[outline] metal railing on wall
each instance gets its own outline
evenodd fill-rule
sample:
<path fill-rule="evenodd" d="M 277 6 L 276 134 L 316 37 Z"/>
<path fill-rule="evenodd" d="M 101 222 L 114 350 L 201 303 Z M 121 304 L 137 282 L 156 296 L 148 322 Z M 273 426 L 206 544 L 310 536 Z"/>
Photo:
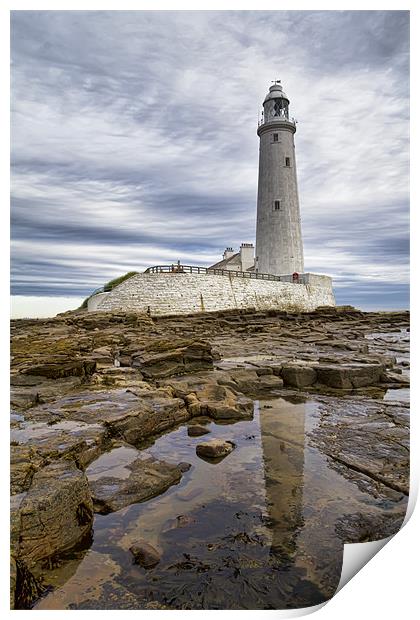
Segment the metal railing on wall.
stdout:
<path fill-rule="evenodd" d="M 97 294 L 105 292 L 104 291 L 104 286 L 98 288 L 93 291 L 90 296 L 92 297 Z"/>
<path fill-rule="evenodd" d="M 144 273 L 151 274 L 169 273 L 174 274 L 191 274 L 218 275 L 238 277 L 249 279 L 286 282 L 304 284 L 304 279 L 303 274 L 279 275 L 281 276 L 276 275 L 245 271 L 237 271 L 222 269 L 209 268 L 197 266 L 184 265 L 177 263 L 178 264 L 166 265 L 159 265 L 147 268 Z"/>

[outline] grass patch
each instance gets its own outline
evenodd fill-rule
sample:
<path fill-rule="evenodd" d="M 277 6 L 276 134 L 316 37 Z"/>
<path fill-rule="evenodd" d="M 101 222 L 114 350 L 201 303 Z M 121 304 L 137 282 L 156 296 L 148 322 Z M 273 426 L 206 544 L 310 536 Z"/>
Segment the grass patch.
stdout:
<path fill-rule="evenodd" d="M 139 273 L 135 271 L 131 271 L 119 277 L 112 280 L 111 280 L 104 285 L 103 290 L 104 292 L 108 292 L 126 280 L 138 274 Z"/>

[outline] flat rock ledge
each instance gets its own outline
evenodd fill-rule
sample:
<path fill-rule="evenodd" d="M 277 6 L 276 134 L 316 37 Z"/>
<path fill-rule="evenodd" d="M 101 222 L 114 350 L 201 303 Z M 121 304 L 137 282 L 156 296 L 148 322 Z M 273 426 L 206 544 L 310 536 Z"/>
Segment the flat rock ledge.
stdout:
<path fill-rule="evenodd" d="M 181 479 L 184 467 L 151 458 L 143 460 L 139 458 L 126 467 L 132 471 L 128 478 L 117 478 L 108 476 L 89 482 L 92 495 L 94 511 L 101 514 L 106 514 L 117 511 L 131 504 L 147 500 L 164 492 L 171 486 L 178 483 Z"/>
<path fill-rule="evenodd" d="M 173 340 L 158 340 L 145 347 L 142 351 L 136 352 L 131 356 L 132 367 L 139 368 L 143 375 L 148 378 L 160 378 L 197 371 L 211 369 L 213 368 L 213 360 L 210 343 L 202 340 L 191 340 L 193 341 L 172 339 Z"/>

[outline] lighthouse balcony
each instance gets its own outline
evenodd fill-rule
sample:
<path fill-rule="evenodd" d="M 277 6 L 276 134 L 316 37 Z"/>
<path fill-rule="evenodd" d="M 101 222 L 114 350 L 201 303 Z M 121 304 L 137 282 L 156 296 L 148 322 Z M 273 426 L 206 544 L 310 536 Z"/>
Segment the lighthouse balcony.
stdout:
<path fill-rule="evenodd" d="M 294 134 L 296 131 L 296 125 L 297 121 L 293 118 L 288 119 L 284 117 L 277 117 L 267 120 L 261 119 L 258 125 L 257 130 L 257 134 L 259 137 L 263 133 L 274 130 L 285 130 L 289 131 Z"/>
<path fill-rule="evenodd" d="M 289 124 L 295 126 L 297 122 L 295 118 L 291 117 L 292 118 L 286 118 L 286 116 L 278 116 L 271 118 L 267 119 L 261 118 L 258 122 L 258 128 L 264 125 L 270 125 L 280 123 L 284 123 Z"/>

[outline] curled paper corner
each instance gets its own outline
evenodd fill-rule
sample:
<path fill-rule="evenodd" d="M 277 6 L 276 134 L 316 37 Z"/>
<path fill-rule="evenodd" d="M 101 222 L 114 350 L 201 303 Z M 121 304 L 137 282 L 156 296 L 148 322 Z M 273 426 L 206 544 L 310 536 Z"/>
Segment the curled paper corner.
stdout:
<path fill-rule="evenodd" d="M 381 540 L 361 543 L 349 543 L 343 545 L 343 556 L 342 569 L 340 581 L 334 594 L 331 598 L 317 605 L 305 608 L 301 608 L 287 611 L 287 616 L 282 616 L 282 611 L 280 611 L 280 617 L 302 617 L 318 611 L 334 598 L 345 585 L 396 535 L 395 534 Z M 406 516 L 404 523 L 408 520 Z"/>
<path fill-rule="evenodd" d="M 393 538 L 400 533 L 411 517 L 413 513 L 417 500 L 418 492 L 418 484 L 411 479 L 410 490 L 406 512 L 404 520 L 399 531 L 388 537 L 380 540 L 360 543 L 350 543 L 344 544 L 342 570 L 340 580 L 334 596 Z"/>
<path fill-rule="evenodd" d="M 342 570 L 340 580 L 334 596 L 373 558 L 395 535 L 376 541 L 357 543 L 351 543 L 344 544 Z"/>

